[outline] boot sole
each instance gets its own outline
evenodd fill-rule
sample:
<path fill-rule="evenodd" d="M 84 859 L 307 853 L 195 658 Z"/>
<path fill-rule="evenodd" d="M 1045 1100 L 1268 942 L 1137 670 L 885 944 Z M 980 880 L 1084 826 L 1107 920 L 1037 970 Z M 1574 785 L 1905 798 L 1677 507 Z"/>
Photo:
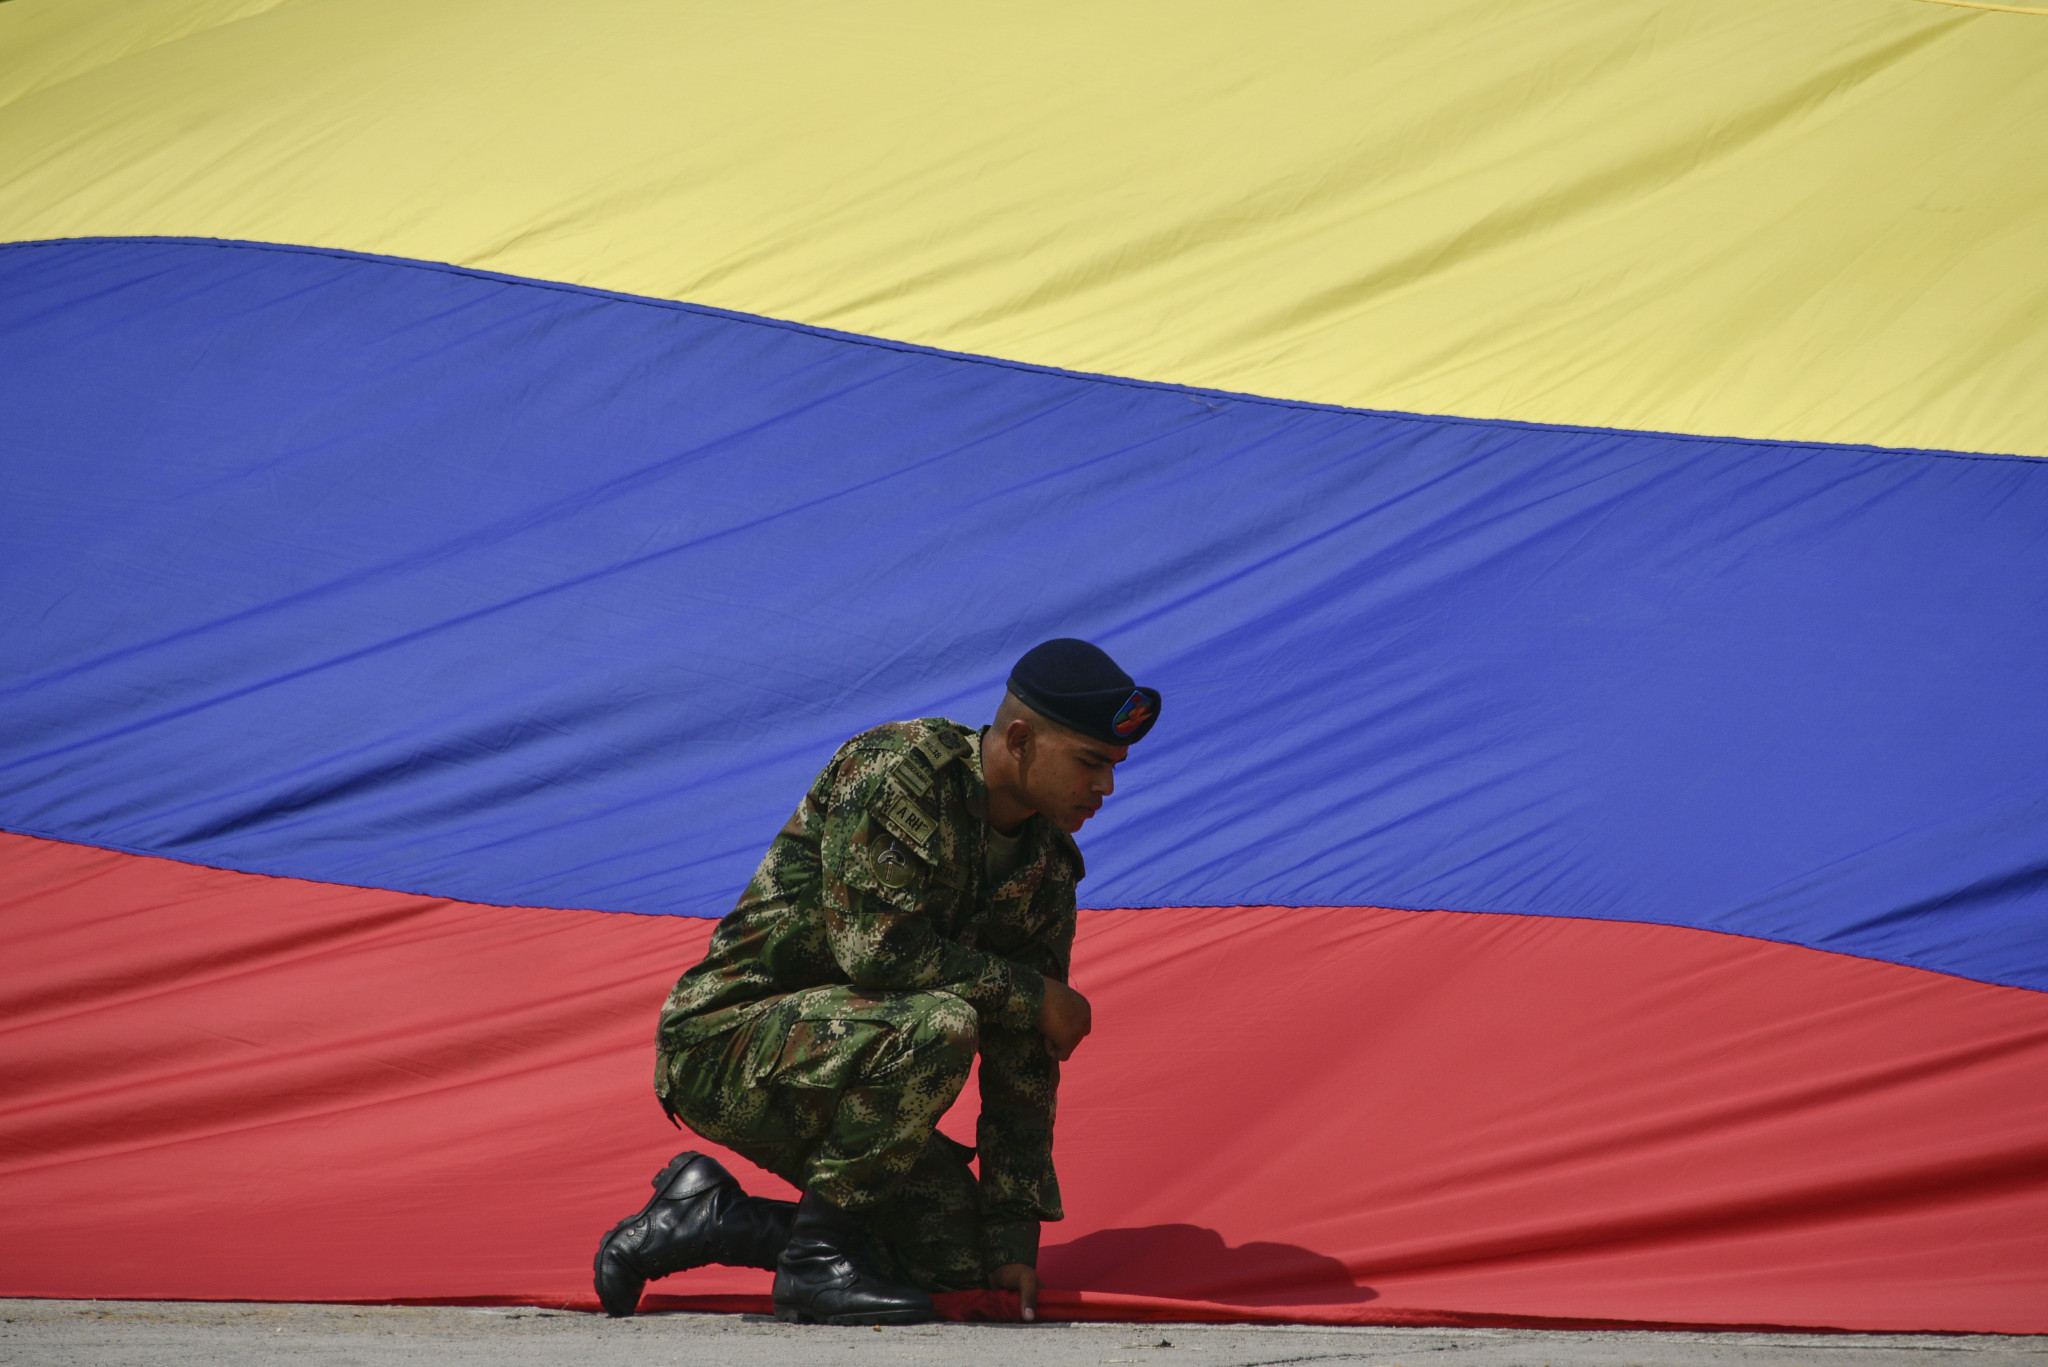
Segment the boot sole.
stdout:
<path fill-rule="evenodd" d="M 925 1323 L 936 1319 L 935 1313 L 912 1310 L 844 1314 L 832 1316 L 816 1316 L 791 1306 L 775 1305 L 774 1318 L 786 1323 L 838 1326 L 901 1325 Z"/>

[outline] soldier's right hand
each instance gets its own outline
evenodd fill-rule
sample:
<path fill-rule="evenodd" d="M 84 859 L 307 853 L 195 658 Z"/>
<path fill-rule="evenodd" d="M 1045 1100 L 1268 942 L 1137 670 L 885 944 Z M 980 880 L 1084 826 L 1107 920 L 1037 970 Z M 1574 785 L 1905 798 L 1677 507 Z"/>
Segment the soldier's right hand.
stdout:
<path fill-rule="evenodd" d="M 1045 978 L 1045 999 L 1039 1015 L 1038 1029 L 1045 1038 L 1048 1050 L 1056 1059 L 1063 1062 L 1069 1059 L 1092 1028 L 1092 1011 L 1088 1000 L 1076 990 L 1052 978 Z"/>

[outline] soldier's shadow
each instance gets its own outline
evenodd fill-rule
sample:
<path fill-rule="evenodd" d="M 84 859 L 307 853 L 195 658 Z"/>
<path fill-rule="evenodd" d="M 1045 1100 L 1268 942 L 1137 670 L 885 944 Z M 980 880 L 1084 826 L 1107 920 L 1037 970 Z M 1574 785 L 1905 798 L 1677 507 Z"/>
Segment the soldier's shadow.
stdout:
<path fill-rule="evenodd" d="M 1048 1285 L 1064 1289 L 1103 1291 L 1177 1299 L 1280 1305 L 1357 1303 L 1377 1299 L 1376 1290 L 1356 1283 L 1340 1261 L 1292 1244 L 1257 1241 L 1230 1247 L 1216 1230 L 1187 1224 L 1101 1230 L 1043 1251 L 1039 1265 Z"/>

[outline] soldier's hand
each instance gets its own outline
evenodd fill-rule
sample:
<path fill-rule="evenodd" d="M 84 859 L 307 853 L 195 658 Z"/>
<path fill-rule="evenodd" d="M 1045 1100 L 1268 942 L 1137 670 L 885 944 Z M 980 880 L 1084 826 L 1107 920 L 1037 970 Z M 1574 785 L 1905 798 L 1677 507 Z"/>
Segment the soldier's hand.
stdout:
<path fill-rule="evenodd" d="M 1019 1295 L 1022 1319 L 1028 1322 L 1035 1321 L 1039 1286 L 1038 1275 L 1033 1267 L 1018 1263 L 1003 1265 L 989 1276 L 992 1289 L 1017 1291 Z"/>
<path fill-rule="evenodd" d="M 1046 978 L 1044 1002 L 1039 1015 L 1038 1028 L 1046 1040 L 1048 1049 L 1056 1059 L 1063 1062 L 1070 1058 L 1082 1040 L 1092 1030 L 1092 1010 L 1086 998 L 1076 990 L 1052 978 Z"/>

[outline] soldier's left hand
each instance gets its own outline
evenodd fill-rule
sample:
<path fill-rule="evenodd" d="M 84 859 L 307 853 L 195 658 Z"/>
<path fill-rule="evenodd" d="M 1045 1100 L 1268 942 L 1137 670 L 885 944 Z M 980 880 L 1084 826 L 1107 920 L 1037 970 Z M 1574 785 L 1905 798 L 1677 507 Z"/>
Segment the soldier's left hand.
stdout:
<path fill-rule="evenodd" d="M 990 1275 L 990 1284 L 993 1289 L 1015 1291 L 1019 1294 L 1022 1320 L 1032 1323 L 1036 1318 L 1037 1300 L 1040 1284 L 1038 1275 L 1033 1267 L 1019 1263 L 1003 1265 Z"/>
<path fill-rule="evenodd" d="M 1056 1060 L 1063 1062 L 1070 1058 L 1081 1042 L 1092 1030 L 1092 1007 L 1084 996 L 1066 984 L 1047 977 L 1044 981 L 1045 994 L 1037 1027 L 1046 1040 L 1048 1049 Z"/>

